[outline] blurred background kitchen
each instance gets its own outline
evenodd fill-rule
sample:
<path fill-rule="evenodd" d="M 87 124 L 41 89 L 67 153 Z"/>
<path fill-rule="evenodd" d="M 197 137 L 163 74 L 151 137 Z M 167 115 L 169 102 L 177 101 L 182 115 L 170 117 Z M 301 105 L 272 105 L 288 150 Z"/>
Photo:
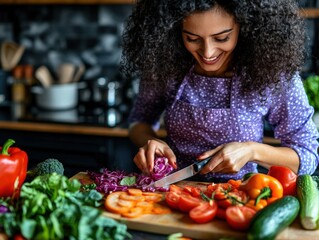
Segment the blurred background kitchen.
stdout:
<path fill-rule="evenodd" d="M 132 158 L 136 150 L 127 137 L 127 117 L 138 90 L 139 79 L 124 81 L 119 71 L 121 52 L 121 36 L 127 18 L 134 4 L 132 0 L 4 0 L 0 0 L 0 54 L 1 58 L 0 81 L 0 140 L 2 144 L 6 138 L 16 139 L 16 145 L 28 152 L 31 165 L 50 157 L 58 159 L 65 164 L 66 174 L 70 176 L 79 171 L 97 170 L 103 167 L 133 171 Z M 319 0 L 299 0 L 301 13 L 305 18 L 309 38 L 306 43 L 309 54 L 302 73 L 303 79 L 311 81 L 311 87 L 317 83 L 317 91 L 310 87 L 308 93 L 319 112 L 319 35 Z M 270 136 L 265 125 L 265 131 Z"/>

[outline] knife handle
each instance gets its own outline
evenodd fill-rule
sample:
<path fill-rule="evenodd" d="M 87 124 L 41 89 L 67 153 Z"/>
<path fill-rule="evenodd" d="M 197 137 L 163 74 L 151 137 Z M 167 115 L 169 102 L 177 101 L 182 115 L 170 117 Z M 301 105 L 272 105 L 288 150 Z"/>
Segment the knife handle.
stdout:
<path fill-rule="evenodd" d="M 197 173 L 198 172 L 211 160 L 212 156 L 210 156 L 202 160 L 195 163 L 194 163 L 193 167 L 195 172 Z"/>

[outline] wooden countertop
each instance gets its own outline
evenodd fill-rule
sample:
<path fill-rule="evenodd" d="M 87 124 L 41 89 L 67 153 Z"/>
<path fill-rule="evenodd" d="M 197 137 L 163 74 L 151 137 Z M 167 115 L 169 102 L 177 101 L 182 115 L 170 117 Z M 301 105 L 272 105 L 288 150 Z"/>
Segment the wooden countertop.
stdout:
<path fill-rule="evenodd" d="M 0 129 L 26 131 L 45 132 L 54 133 L 71 134 L 90 135 L 104 136 L 123 137 L 128 137 L 128 129 L 120 128 L 110 128 L 99 126 L 86 126 L 82 125 L 64 124 L 50 123 L 30 122 L 8 121 L 0 121 Z"/>
<path fill-rule="evenodd" d="M 23 131 L 45 132 L 54 133 L 69 134 L 92 135 L 100 136 L 119 137 L 128 137 L 128 129 L 116 127 L 117 128 L 109 128 L 101 126 L 89 126 L 83 125 L 63 124 L 51 123 L 31 122 L 9 121 L 0 121 L 0 129 Z M 280 144 L 280 140 L 269 137 L 264 137 L 264 143 L 271 144 Z M 166 136 L 166 132 L 163 128 L 157 132 L 158 136 L 162 138 Z"/>

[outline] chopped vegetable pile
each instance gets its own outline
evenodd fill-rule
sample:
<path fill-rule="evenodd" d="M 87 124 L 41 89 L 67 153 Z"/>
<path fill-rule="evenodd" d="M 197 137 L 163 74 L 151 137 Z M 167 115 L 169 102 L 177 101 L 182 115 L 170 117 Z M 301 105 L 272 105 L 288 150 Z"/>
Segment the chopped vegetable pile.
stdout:
<path fill-rule="evenodd" d="M 36 177 L 32 182 L 26 183 L 22 186 L 19 198 L 15 200 L 8 198 L 4 198 L 0 199 L 0 232 L 4 232 L 11 238 L 19 234 L 23 236 L 27 239 L 41 240 L 52 239 L 76 239 L 80 240 L 95 239 L 125 239 L 128 235 L 126 226 L 102 215 L 102 211 L 98 208 L 103 202 L 103 195 L 95 190 L 91 190 L 84 192 L 80 191 L 81 185 L 78 180 L 70 180 L 66 177 L 55 173 Z"/>
<path fill-rule="evenodd" d="M 124 171 L 116 170 L 118 171 L 111 171 L 105 168 L 99 173 L 88 171 L 88 174 L 93 181 L 96 185 L 96 190 L 102 193 L 109 193 L 115 191 L 127 191 L 128 188 L 138 188 L 144 191 L 152 192 L 157 191 L 168 191 L 168 188 L 156 188 L 149 185 L 157 180 L 162 178 L 167 175 L 173 171 L 173 167 L 169 164 L 167 158 L 163 157 L 159 157 L 155 159 L 153 173 L 149 176 L 137 173 L 129 173 L 129 174 Z"/>
<path fill-rule="evenodd" d="M 139 189 L 134 189 L 130 188 L 125 192 L 119 191 L 110 193 L 106 198 L 105 202 L 105 206 L 108 211 L 119 214 L 124 217 L 130 218 L 134 218 L 139 217 L 144 214 L 166 214 L 171 213 L 170 209 L 162 203 L 159 203 L 163 200 L 163 196 L 161 193 L 143 192 Z"/>

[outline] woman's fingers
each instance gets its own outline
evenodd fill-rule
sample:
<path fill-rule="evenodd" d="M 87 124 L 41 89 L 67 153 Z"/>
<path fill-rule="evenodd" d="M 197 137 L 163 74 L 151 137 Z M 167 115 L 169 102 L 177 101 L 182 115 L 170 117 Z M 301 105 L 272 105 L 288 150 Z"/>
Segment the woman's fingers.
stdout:
<path fill-rule="evenodd" d="M 145 154 L 145 150 L 142 146 L 142 148 L 140 148 L 138 152 L 133 159 L 134 162 L 139 169 L 145 174 L 149 174 L 149 173 L 146 160 Z"/>
<path fill-rule="evenodd" d="M 217 166 L 223 162 L 223 158 L 222 157 L 217 155 L 218 156 L 214 155 L 216 156 L 213 156 L 211 160 L 204 166 L 200 172 L 202 174 L 206 174 L 210 172 L 214 172 L 214 170 Z"/>
<path fill-rule="evenodd" d="M 162 150 L 163 152 L 163 156 L 164 156 L 168 159 L 168 163 L 175 169 L 177 168 L 176 157 L 172 150 L 168 147 L 166 147 Z"/>
<path fill-rule="evenodd" d="M 155 156 L 157 156 L 166 157 L 171 165 L 175 168 L 177 168 L 175 155 L 165 142 L 162 141 L 157 139 L 152 139 L 154 140 L 149 140 L 147 144 L 139 149 L 138 153 L 136 155 L 133 159 L 134 162 L 141 171 L 145 174 L 150 174 L 153 170 L 154 166 L 154 162 Z"/>

